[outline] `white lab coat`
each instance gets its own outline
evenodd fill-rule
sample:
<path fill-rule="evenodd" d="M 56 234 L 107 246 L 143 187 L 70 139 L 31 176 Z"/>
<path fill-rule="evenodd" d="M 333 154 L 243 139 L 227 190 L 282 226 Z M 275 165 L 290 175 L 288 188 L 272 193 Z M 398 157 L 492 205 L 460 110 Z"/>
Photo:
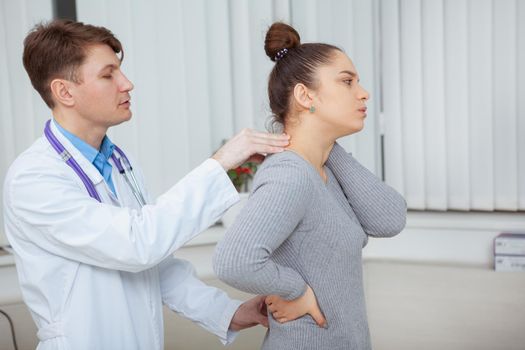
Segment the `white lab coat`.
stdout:
<path fill-rule="evenodd" d="M 98 202 L 90 197 L 80 179 L 70 167 L 64 163 L 44 136 L 39 139 L 14 162 L 7 174 L 4 186 L 4 199 L 6 234 L 14 250 L 18 274 L 23 297 L 38 327 L 39 350 L 56 349 L 93 350 L 97 349 L 122 350 L 142 349 L 146 350 L 163 349 L 163 326 L 162 303 L 217 335 L 224 344 L 232 341 L 235 335 L 227 329 L 240 302 L 229 299 L 223 291 L 205 285 L 195 277 L 193 268 L 189 263 L 172 257 L 173 252 L 219 219 L 225 210 L 238 201 L 238 195 L 222 167 L 214 160 L 208 159 L 150 205 L 140 209 L 130 189 L 114 164 L 112 176 L 118 199 L 114 196 L 98 171 L 51 123 L 53 133 L 72 155 L 95 185 L 103 203 Z M 138 164 L 132 161 L 142 192 L 147 196 Z"/>

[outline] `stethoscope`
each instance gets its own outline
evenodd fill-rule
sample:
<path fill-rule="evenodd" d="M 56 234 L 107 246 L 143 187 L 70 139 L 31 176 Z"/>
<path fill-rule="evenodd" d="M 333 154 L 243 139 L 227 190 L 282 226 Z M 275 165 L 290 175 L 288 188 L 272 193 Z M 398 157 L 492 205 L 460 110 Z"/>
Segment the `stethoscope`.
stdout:
<path fill-rule="evenodd" d="M 61 157 L 63 161 L 71 167 L 83 182 L 90 196 L 100 202 L 102 201 L 93 183 L 72 156 L 59 141 L 53 133 L 50 126 L 51 120 L 48 120 L 45 126 L 44 133 L 46 137 L 51 145 Z M 143 196 L 137 181 L 133 173 L 133 169 L 129 160 L 121 149 L 116 144 L 114 150 L 121 156 L 117 158 L 114 152 L 111 157 L 119 172 L 124 178 L 140 206 L 146 205 L 146 202 Z"/>

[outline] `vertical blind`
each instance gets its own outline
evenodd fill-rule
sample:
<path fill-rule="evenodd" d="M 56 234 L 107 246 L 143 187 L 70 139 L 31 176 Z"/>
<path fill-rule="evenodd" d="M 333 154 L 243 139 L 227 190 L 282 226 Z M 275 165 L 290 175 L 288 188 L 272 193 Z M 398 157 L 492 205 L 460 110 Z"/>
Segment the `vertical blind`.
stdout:
<path fill-rule="evenodd" d="M 386 181 L 405 195 L 410 209 L 427 210 L 505 210 L 512 211 L 525 210 L 525 71 L 525 2 L 516 0 L 382 0 L 380 4 L 381 45 L 382 111 L 385 124 L 385 147 L 384 151 Z"/>
<path fill-rule="evenodd" d="M 303 42 L 328 42 L 341 47 L 354 61 L 364 85 L 372 94 L 365 130 L 340 142 L 373 172 L 380 174 L 379 132 L 384 134 L 384 170 L 387 182 L 404 194 L 411 210 L 525 210 L 525 20 L 525 2 L 517 0 L 328 0 L 213 0 L 140 1 L 136 0 L 77 0 L 77 18 L 85 22 L 109 27 L 123 43 L 126 52 L 123 69 L 135 84 L 132 100 L 133 120 L 110 131 L 110 136 L 139 159 L 144 168 L 150 189 L 154 195 L 162 192 L 216 150 L 222 142 L 244 127 L 265 130 L 270 115 L 266 91 L 267 77 L 273 64 L 264 54 L 263 46 L 265 31 L 274 20 L 290 22 L 300 32 Z M 35 23 L 53 18 L 51 1 L 29 0 L 0 0 L 0 174 L 2 183 L 9 164 L 41 134 L 44 121 L 50 117 L 50 112 L 30 84 L 21 62 L 23 38 Z M 0 245 L 6 242 L 0 232 Z"/>
<path fill-rule="evenodd" d="M 50 114 L 49 110 L 38 94 L 33 90 L 22 63 L 23 39 L 31 28 L 38 22 L 52 18 L 52 10 L 51 1 L 31 0 L 21 0 L 17 1 L 5 0 L 0 0 L 0 151 L 0 194 L 3 194 L 3 183 L 7 169 L 17 155 L 25 149 L 38 137 L 42 134 L 45 120 L 49 118 Z M 3 231 L 3 201 L 0 201 L 0 244 L 7 244 Z"/>
<path fill-rule="evenodd" d="M 267 97 L 267 78 L 273 64 L 264 53 L 264 36 L 270 24 L 277 20 L 289 21 L 298 29 L 303 41 L 325 41 L 341 46 L 354 60 L 366 87 L 375 93 L 373 3 L 365 0 L 343 1 L 233 0 L 117 1 L 95 0 L 77 0 L 78 20 L 110 28 L 123 43 L 126 53 L 122 69 L 136 85 L 132 96 L 132 108 L 134 115 L 131 123 L 114 129 L 110 136 L 137 156 L 144 168 L 151 189 L 156 194 L 166 189 L 191 169 L 213 153 L 220 145 L 222 140 L 229 138 L 244 127 L 266 130 L 270 114 Z M 366 130 L 341 142 L 372 170 L 376 171 L 377 155 L 377 142 L 374 117 L 376 108 L 372 102 Z"/>
<path fill-rule="evenodd" d="M 110 138 L 139 160 L 144 170 L 150 191 L 155 195 L 160 194 L 210 155 L 227 139 L 244 127 L 266 130 L 270 113 L 267 97 L 267 78 L 273 64 L 265 55 L 263 47 L 265 33 L 271 23 L 280 20 L 290 23 L 298 29 L 303 42 L 322 41 L 338 45 L 352 58 L 361 76 L 361 82 L 372 94 L 365 129 L 358 134 L 342 139 L 341 143 L 372 171 L 379 173 L 379 164 L 376 118 L 379 106 L 376 50 L 377 40 L 377 2 L 367 0 L 209 0 L 76 0 L 77 20 L 107 27 L 124 43 L 125 57 L 122 69 L 135 85 L 132 97 L 133 119 L 109 131 Z M 51 0 L 0 0 L 0 143 L 0 180 L 2 184 L 8 165 L 41 134 L 45 120 L 50 118 L 51 113 L 31 86 L 21 62 L 23 38 L 35 23 L 52 18 Z M 0 244 L 4 244 L 3 222 L 1 217 Z"/>

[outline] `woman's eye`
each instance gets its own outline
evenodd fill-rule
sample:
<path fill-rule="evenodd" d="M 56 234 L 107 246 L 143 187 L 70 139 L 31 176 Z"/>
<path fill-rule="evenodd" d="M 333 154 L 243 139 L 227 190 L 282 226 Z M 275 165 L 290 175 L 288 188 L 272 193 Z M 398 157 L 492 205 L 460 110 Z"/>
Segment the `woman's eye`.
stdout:
<path fill-rule="evenodd" d="M 103 78 L 107 79 L 111 79 L 113 77 L 110 75 L 104 75 Z"/>
<path fill-rule="evenodd" d="M 352 85 L 351 84 L 353 80 L 351 79 L 347 80 L 344 80 L 344 83 L 348 85 Z"/>

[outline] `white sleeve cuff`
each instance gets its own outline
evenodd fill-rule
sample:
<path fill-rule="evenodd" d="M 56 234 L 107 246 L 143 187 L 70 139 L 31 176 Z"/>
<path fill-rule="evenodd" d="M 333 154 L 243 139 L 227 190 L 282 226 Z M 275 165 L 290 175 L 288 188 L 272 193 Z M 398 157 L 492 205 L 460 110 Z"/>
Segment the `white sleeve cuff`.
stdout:
<path fill-rule="evenodd" d="M 229 329 L 233 317 L 235 313 L 238 309 L 242 302 L 237 300 L 232 300 L 224 311 L 221 321 L 223 331 L 222 334 L 218 335 L 222 344 L 227 345 L 231 344 L 236 338 L 239 333 L 238 331 L 233 331 Z"/>

